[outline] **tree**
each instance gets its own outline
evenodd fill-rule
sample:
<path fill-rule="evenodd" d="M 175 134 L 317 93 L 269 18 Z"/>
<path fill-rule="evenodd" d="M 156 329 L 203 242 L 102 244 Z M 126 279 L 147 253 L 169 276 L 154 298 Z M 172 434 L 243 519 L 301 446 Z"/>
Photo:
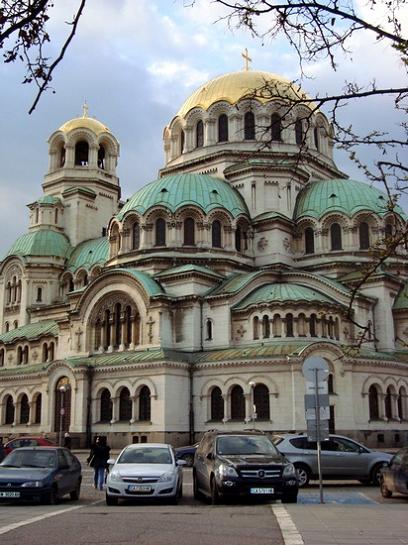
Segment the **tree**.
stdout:
<path fill-rule="evenodd" d="M 329 115 L 334 131 L 330 136 L 341 149 L 345 150 L 370 181 L 382 183 L 388 195 L 387 209 L 394 215 L 394 230 L 371 248 L 372 260 L 361 270 L 359 280 L 353 284 L 348 317 L 362 331 L 358 340 L 358 346 L 370 338 L 370 324 L 356 323 L 353 318 L 353 303 L 360 289 L 376 272 L 380 271 L 390 257 L 406 256 L 408 245 L 408 227 L 397 212 L 396 206 L 399 196 L 408 189 L 408 164 L 406 160 L 408 145 L 408 125 L 406 118 L 408 111 L 408 82 L 400 87 L 378 87 L 374 78 L 368 86 L 358 82 L 348 82 L 334 94 L 307 96 L 291 82 L 292 98 L 288 100 L 288 94 L 266 82 L 262 88 L 252 90 L 252 97 L 285 97 L 285 114 L 289 118 L 292 109 L 298 104 L 307 104 L 311 115 L 307 120 L 298 160 L 302 162 L 302 154 L 308 153 L 306 136 L 312 125 L 310 121 L 315 113 L 322 107 L 329 107 Z M 367 0 L 363 13 L 352 0 L 339 1 L 335 0 L 318 1 L 300 0 L 214 0 L 229 9 L 227 19 L 229 26 L 247 28 L 252 34 L 264 41 L 284 36 L 298 57 L 301 74 L 305 75 L 307 63 L 327 58 L 333 71 L 337 69 L 339 54 L 352 55 L 352 36 L 363 35 L 367 40 L 373 36 L 377 42 L 388 43 L 399 57 L 402 74 L 406 80 L 408 69 L 408 38 L 404 33 L 408 6 L 406 0 Z M 379 95 L 389 97 L 393 109 L 399 116 L 398 129 L 395 134 L 390 134 L 377 127 L 361 135 L 351 124 L 344 124 L 339 113 L 340 109 L 352 101 L 360 101 Z M 360 159 L 357 151 L 365 146 L 377 149 L 376 159 L 370 165 Z M 380 10 L 383 15 L 380 23 L 372 22 Z M 260 17 L 266 30 L 258 31 Z M 264 127 L 271 133 L 272 127 Z"/>
<path fill-rule="evenodd" d="M 39 90 L 29 111 L 30 115 L 34 111 L 43 92 L 48 89 L 55 69 L 62 60 L 67 49 L 76 32 L 77 26 L 87 0 L 79 0 L 78 10 L 71 21 L 66 24 L 71 26 L 70 32 L 59 53 L 54 60 L 46 56 L 45 48 L 50 39 L 46 26 L 50 17 L 49 12 L 54 5 L 52 0 L 3 0 L 0 6 L 0 48 L 4 50 L 3 56 L 5 63 L 10 63 L 18 60 L 26 64 L 26 75 L 22 83 L 34 83 Z"/>

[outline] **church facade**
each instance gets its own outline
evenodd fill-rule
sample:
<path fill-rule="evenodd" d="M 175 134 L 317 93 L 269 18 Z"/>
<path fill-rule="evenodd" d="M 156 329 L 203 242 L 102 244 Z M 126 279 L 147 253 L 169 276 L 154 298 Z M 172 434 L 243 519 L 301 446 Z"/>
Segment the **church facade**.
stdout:
<path fill-rule="evenodd" d="M 332 128 L 324 115 L 299 100 L 288 109 L 288 100 L 306 95 L 283 78 L 267 72 L 245 70 L 214 78 L 191 95 L 163 131 L 165 164 L 158 177 L 123 202 L 116 170 L 120 143 L 103 123 L 85 114 L 62 125 L 48 140 L 49 166 L 42 185 L 42 195 L 29 205 L 29 230 L 16 240 L 0 264 L 0 436 L 45 434 L 57 440 L 68 430 L 75 446 L 85 446 L 94 434 L 106 435 L 111 446 L 120 447 L 130 442 L 165 441 L 177 446 L 195 441 L 204 430 L 217 427 L 232 431 L 254 426 L 269 433 L 305 430 L 303 361 L 309 356 L 323 357 L 329 366 L 330 429 L 375 446 L 400 446 L 408 441 L 408 353 L 404 345 L 408 337 L 408 257 L 402 250 L 360 285 L 361 276 L 374 259 L 372 248 L 381 246 L 406 218 L 402 210 L 390 213 L 385 194 L 340 172 L 333 159 Z M 269 92 L 252 93 L 267 86 Z"/>

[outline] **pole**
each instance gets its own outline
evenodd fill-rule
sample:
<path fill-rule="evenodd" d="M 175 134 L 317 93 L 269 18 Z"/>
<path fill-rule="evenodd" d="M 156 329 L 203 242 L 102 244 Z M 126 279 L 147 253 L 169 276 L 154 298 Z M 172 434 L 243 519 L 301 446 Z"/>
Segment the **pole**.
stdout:
<path fill-rule="evenodd" d="M 316 368 L 314 369 L 315 375 L 315 400 L 316 422 L 316 431 L 317 453 L 318 465 L 319 483 L 320 499 L 320 503 L 322 504 L 324 503 L 323 492 L 322 478 L 321 463 L 321 457 L 320 422 L 320 409 L 318 387 L 318 371 L 320 371 Z"/>

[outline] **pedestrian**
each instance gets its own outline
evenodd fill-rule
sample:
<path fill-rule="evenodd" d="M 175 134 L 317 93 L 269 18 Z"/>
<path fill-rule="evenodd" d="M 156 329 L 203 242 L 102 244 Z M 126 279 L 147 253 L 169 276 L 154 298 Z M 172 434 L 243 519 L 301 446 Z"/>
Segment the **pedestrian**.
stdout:
<path fill-rule="evenodd" d="M 107 467 L 107 462 L 109 458 L 110 448 L 107 444 L 106 437 L 102 436 L 97 436 L 95 442 L 91 446 L 90 454 L 87 460 L 88 464 L 94 469 L 94 486 L 96 489 L 103 490 L 105 479 L 105 471 Z"/>
<path fill-rule="evenodd" d="M 72 440 L 70 435 L 67 431 L 64 435 L 64 442 L 63 446 L 68 449 L 71 450 L 72 442 Z"/>

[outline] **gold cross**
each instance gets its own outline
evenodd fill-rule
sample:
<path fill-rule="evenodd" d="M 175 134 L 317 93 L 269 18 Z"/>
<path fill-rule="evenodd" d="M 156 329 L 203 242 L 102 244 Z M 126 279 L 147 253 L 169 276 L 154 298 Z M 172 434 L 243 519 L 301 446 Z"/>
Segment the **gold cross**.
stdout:
<path fill-rule="evenodd" d="M 244 70 L 246 71 L 250 71 L 249 62 L 252 62 L 252 60 L 249 56 L 247 48 L 246 47 L 243 53 L 241 53 L 241 55 L 244 59 L 245 63 Z"/>
<path fill-rule="evenodd" d="M 88 117 L 88 112 L 89 108 L 85 98 L 85 100 L 83 106 L 83 117 Z"/>

